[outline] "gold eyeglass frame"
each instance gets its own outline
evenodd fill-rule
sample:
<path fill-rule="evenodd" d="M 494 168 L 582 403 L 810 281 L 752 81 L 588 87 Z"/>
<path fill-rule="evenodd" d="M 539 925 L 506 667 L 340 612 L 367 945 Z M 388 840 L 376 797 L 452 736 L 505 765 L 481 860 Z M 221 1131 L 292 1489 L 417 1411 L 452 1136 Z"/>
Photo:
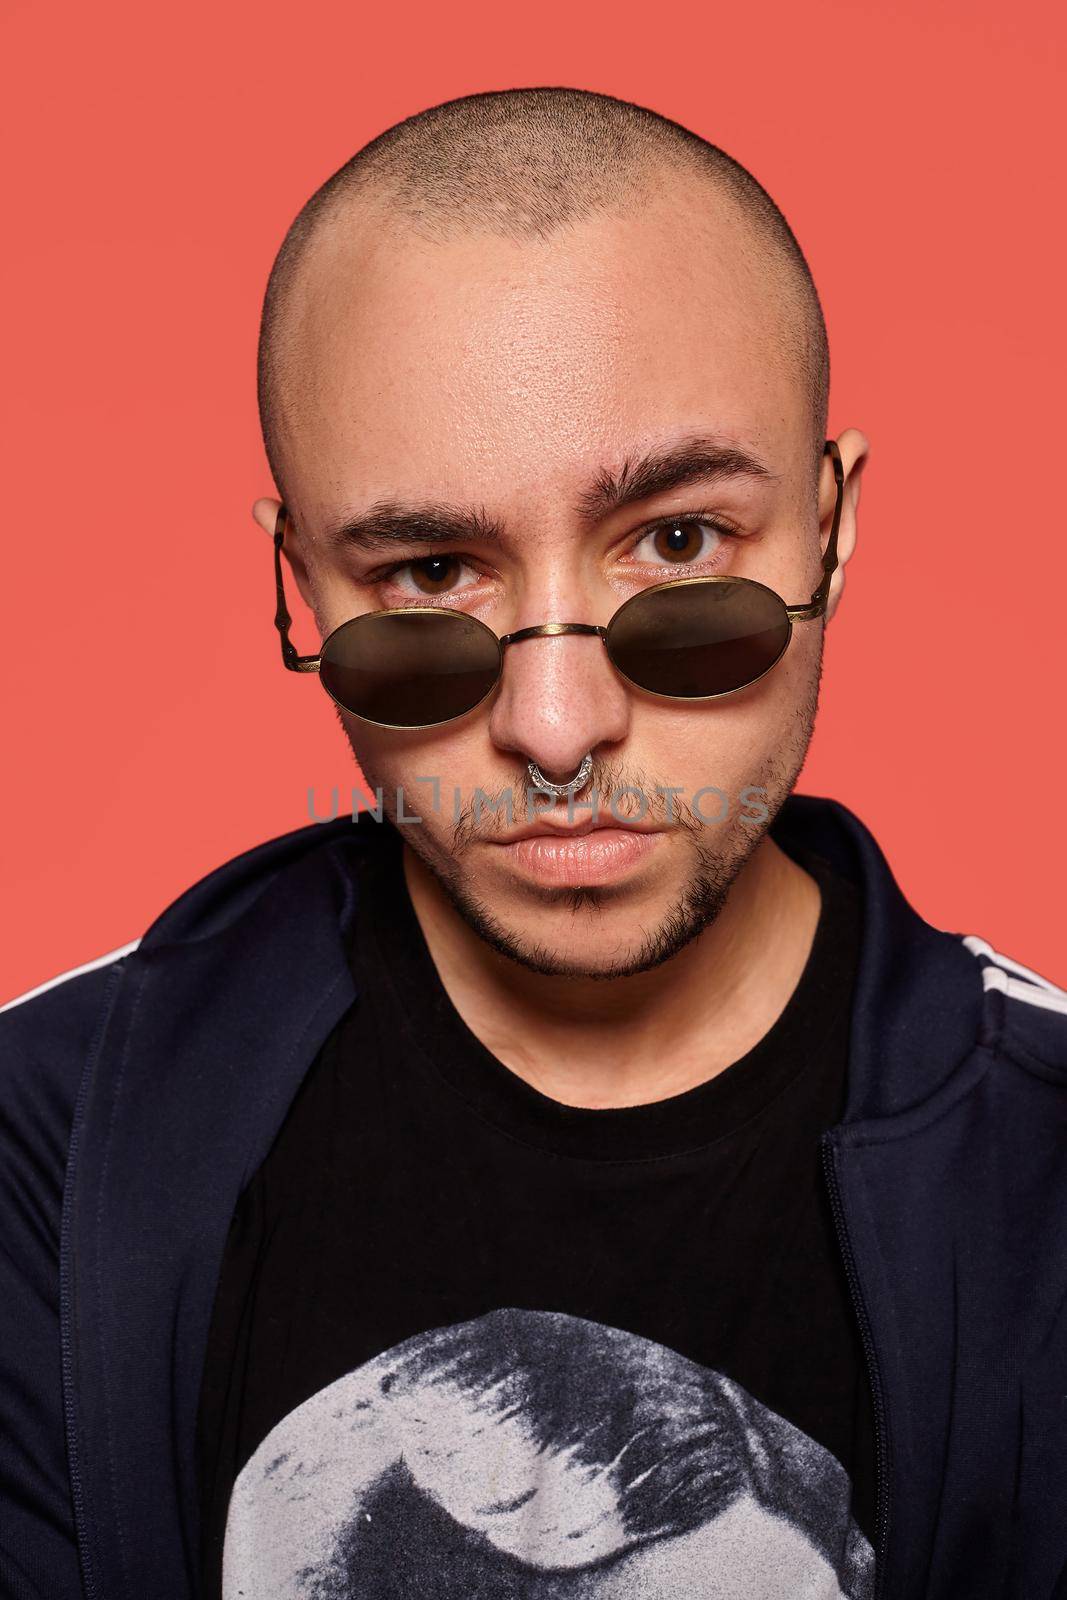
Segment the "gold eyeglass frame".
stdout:
<path fill-rule="evenodd" d="M 606 625 L 554 622 L 531 626 L 500 636 L 485 623 L 465 612 L 454 612 L 438 607 L 408 607 L 384 608 L 360 614 L 341 623 L 325 637 L 316 655 L 301 655 L 288 637 L 292 621 L 286 605 L 282 569 L 282 549 L 289 518 L 286 506 L 279 505 L 273 538 L 276 591 L 275 626 L 279 631 L 283 664 L 287 670 L 301 673 L 318 672 L 328 643 L 341 629 L 350 627 L 367 617 L 395 615 L 454 615 L 485 630 L 498 645 L 498 668 L 492 684 L 475 704 L 454 716 L 423 724 L 391 724 L 363 716 L 337 700 L 324 681 L 322 686 L 340 708 L 376 726 L 405 731 L 441 726 L 478 708 L 498 687 L 502 673 L 504 648 L 512 644 L 534 638 L 574 634 L 599 636 L 607 644 L 609 633 L 617 618 L 629 607 L 664 589 L 697 584 L 745 583 L 763 590 L 781 605 L 789 625 L 781 651 L 765 669 L 744 684 L 703 696 L 672 695 L 649 689 L 629 678 L 611 657 L 613 666 L 628 684 L 659 699 L 698 703 L 734 694 L 760 680 L 777 665 L 789 647 L 794 621 L 812 620 L 825 612 L 831 580 L 838 564 L 837 541 L 843 502 L 844 472 L 837 441 L 826 439 L 822 453 L 830 455 L 836 486 L 836 498 L 829 538 L 822 561 L 822 578 L 807 604 L 788 606 L 774 590 L 754 579 L 724 574 L 671 579 L 649 586 L 623 602 Z"/>

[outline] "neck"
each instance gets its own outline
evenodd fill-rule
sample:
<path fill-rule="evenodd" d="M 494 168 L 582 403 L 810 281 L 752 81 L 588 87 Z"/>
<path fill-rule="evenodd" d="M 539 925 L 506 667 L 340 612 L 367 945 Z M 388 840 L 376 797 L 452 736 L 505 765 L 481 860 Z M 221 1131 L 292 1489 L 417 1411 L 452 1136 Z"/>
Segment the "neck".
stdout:
<path fill-rule="evenodd" d="M 538 975 L 490 948 L 459 916 L 435 877 L 407 845 L 403 846 L 405 874 L 414 909 L 446 992 L 466 1025 L 503 1064 L 547 1096 L 568 1105 L 595 1108 L 643 1104 L 679 1094 L 717 1074 L 757 1044 L 784 1010 L 808 959 L 820 910 L 820 892 L 814 880 L 766 834 L 735 880 L 719 917 L 672 959 L 648 971 L 610 981 Z"/>

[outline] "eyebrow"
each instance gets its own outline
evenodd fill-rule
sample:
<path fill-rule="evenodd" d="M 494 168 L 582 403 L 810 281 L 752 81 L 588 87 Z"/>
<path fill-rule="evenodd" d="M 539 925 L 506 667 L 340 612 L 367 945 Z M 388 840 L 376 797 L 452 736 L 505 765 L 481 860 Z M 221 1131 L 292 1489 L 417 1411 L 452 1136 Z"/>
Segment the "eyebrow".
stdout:
<path fill-rule="evenodd" d="M 588 525 L 628 505 L 690 485 L 742 478 L 775 482 L 777 476 L 752 453 L 710 437 L 693 437 L 662 448 L 628 457 L 618 469 L 601 469 L 572 507 L 580 522 Z M 396 546 L 437 546 L 450 543 L 475 543 L 485 546 L 499 546 L 505 539 L 505 526 L 481 508 L 462 508 L 435 501 L 411 505 L 385 499 L 374 504 L 365 512 L 326 526 L 323 537 L 328 545 L 376 550 Z"/>

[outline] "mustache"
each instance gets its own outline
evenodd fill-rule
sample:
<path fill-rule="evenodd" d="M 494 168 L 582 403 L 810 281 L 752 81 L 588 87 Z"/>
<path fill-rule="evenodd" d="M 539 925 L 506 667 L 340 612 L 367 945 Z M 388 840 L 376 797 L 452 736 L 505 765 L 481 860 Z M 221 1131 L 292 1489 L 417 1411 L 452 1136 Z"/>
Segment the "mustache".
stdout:
<path fill-rule="evenodd" d="M 697 831 L 701 824 L 683 798 L 680 786 L 653 778 L 640 768 L 611 758 L 595 758 L 589 777 L 579 796 L 554 800 L 531 784 L 524 764 L 518 771 L 516 779 L 493 790 L 480 785 L 470 800 L 461 807 L 453 828 L 453 849 L 457 853 L 473 842 L 492 842 L 520 822 L 554 814 L 569 821 L 592 814 L 622 822 L 636 820 Z"/>

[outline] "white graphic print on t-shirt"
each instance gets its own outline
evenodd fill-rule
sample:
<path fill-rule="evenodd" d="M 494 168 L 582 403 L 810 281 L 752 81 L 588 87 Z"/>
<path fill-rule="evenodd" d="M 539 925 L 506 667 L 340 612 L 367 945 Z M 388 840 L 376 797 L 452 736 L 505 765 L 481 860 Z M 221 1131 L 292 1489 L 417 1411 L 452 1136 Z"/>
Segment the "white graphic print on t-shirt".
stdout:
<path fill-rule="evenodd" d="M 829 1451 L 724 1376 L 631 1333 L 560 1313 L 507 1309 L 414 1337 L 334 1381 L 288 1414 L 267 1436 L 239 1474 L 230 1500 L 224 1549 L 223 1600 L 415 1600 L 615 1600 L 870 1600 L 875 1562 L 870 1544 L 851 1518 L 849 1474 Z"/>

